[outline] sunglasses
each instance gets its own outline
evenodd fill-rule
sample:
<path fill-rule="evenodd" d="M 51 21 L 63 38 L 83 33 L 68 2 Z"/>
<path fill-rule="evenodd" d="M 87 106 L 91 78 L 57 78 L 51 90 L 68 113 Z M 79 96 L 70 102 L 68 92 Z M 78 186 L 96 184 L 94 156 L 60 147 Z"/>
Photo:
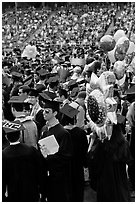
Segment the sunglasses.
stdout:
<path fill-rule="evenodd" d="M 44 113 L 49 114 L 50 112 L 50 110 L 45 110 L 44 108 Z"/>

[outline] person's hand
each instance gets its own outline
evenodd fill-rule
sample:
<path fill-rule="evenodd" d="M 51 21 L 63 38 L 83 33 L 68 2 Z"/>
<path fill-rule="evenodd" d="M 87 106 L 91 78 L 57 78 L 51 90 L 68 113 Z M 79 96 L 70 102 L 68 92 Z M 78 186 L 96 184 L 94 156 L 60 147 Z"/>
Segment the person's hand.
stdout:
<path fill-rule="evenodd" d="M 47 158 L 48 153 L 49 155 L 49 150 L 47 149 L 45 145 L 41 145 L 40 148 L 42 154 L 44 158 Z"/>
<path fill-rule="evenodd" d="M 128 121 L 127 120 L 125 127 L 126 132 L 128 135 L 129 131 L 130 133 L 131 127 Z"/>

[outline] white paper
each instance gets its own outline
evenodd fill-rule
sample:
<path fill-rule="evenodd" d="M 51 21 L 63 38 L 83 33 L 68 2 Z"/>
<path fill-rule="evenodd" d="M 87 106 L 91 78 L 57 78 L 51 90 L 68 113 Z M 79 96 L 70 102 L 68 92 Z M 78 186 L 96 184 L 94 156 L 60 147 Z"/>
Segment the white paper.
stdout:
<path fill-rule="evenodd" d="M 46 155 L 56 154 L 54 153 L 58 152 L 59 146 L 57 141 L 54 135 L 50 135 L 52 136 L 49 136 L 38 141 L 40 142 L 38 142 L 42 148 L 40 149 L 43 149 L 42 154 L 48 154 Z M 43 150 L 46 149 L 45 151 Z"/>

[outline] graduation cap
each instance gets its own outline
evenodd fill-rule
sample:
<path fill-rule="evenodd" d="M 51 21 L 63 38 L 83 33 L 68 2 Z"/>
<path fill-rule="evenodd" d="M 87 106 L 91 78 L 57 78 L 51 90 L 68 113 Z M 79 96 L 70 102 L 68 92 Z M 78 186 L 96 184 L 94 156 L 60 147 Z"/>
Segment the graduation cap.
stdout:
<path fill-rule="evenodd" d="M 77 115 L 79 111 L 68 104 L 65 104 L 60 110 L 60 112 L 71 118 L 73 118 Z"/>
<path fill-rule="evenodd" d="M 23 94 L 19 96 L 12 96 L 8 102 L 9 103 L 22 103 L 20 104 L 24 103 L 28 103 L 28 98 L 27 100 L 28 96 L 24 94 Z"/>
<path fill-rule="evenodd" d="M 43 77 L 45 77 L 50 73 L 48 71 L 44 69 L 41 69 L 37 71 L 38 74 Z"/>
<path fill-rule="evenodd" d="M 39 103 L 42 108 L 49 108 L 53 109 L 57 111 L 59 111 L 60 102 L 55 100 L 53 100 L 45 93 L 40 93 L 39 96 L 40 94 L 39 100 L 40 98 L 40 102 Z"/>
<path fill-rule="evenodd" d="M 7 134 L 13 132 L 22 131 L 20 130 L 25 130 L 24 125 L 23 127 L 22 123 L 19 122 L 21 121 L 12 121 L 14 122 L 8 121 L 2 121 L 2 127 L 5 133 Z"/>
<path fill-rule="evenodd" d="M 29 96 L 33 96 L 37 97 L 39 93 L 37 89 L 31 88 L 30 89 L 30 90 L 28 94 Z"/>
<path fill-rule="evenodd" d="M 56 93 L 48 91 L 44 91 L 44 92 L 49 98 L 53 100 L 57 97 Z"/>
<path fill-rule="evenodd" d="M 78 87 L 78 85 L 76 81 L 77 80 L 70 80 L 67 86 L 68 86 L 69 91 L 71 91 L 74 87 Z"/>
<path fill-rule="evenodd" d="M 135 94 L 135 85 L 131 86 L 128 90 L 127 89 L 125 93 L 128 95 L 132 95 Z"/>
<path fill-rule="evenodd" d="M 53 77 L 50 77 L 47 81 L 47 83 L 57 83 L 59 80 L 59 76 L 57 75 Z"/>
<path fill-rule="evenodd" d="M 14 70 L 11 74 L 13 79 L 16 80 L 20 80 L 22 78 L 22 74 L 15 71 Z"/>
<path fill-rule="evenodd" d="M 42 84 L 36 84 L 36 89 L 39 93 L 42 92 L 46 89 L 46 88 L 47 87 Z"/>
<path fill-rule="evenodd" d="M 30 79 L 23 84 L 29 86 L 30 86 L 30 88 L 33 82 L 33 79 Z"/>
<path fill-rule="evenodd" d="M 30 75 L 26 77 L 23 81 L 24 84 L 28 81 L 32 79 L 32 75 Z"/>

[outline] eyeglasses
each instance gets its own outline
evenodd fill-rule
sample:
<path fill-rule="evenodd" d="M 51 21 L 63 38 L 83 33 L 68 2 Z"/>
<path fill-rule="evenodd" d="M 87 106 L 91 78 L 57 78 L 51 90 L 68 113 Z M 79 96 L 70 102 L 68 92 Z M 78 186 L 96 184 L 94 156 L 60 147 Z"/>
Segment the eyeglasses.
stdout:
<path fill-rule="evenodd" d="M 19 91 L 18 94 L 23 94 L 23 92 L 21 91 Z"/>
<path fill-rule="evenodd" d="M 44 113 L 49 114 L 50 112 L 50 110 L 47 110 L 43 109 L 44 111 Z"/>

